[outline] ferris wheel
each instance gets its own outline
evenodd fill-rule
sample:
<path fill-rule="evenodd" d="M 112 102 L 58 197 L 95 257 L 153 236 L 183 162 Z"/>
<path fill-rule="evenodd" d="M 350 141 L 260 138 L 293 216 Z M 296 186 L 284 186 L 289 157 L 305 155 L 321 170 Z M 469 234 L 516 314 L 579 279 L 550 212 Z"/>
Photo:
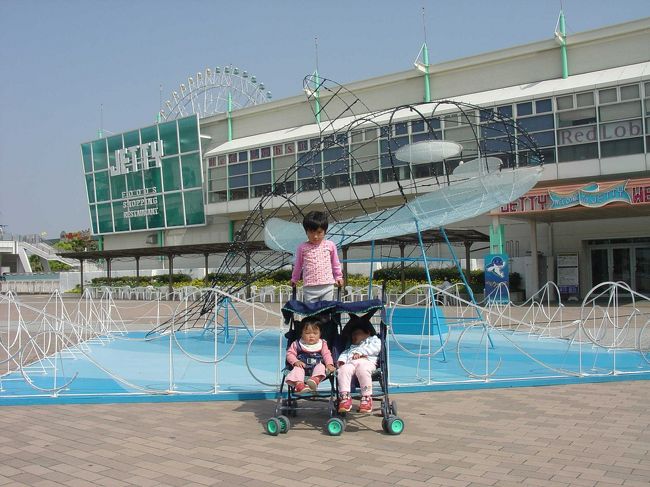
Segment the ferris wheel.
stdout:
<path fill-rule="evenodd" d="M 266 90 L 264 83 L 258 81 L 256 77 L 247 71 L 230 65 L 223 67 L 208 68 L 203 72 L 197 72 L 195 77 L 187 77 L 187 83 L 181 83 L 178 90 L 172 91 L 170 98 L 165 101 L 160 111 L 160 121 L 170 120 L 196 114 L 201 118 L 263 103 L 273 98 L 271 92 Z"/>

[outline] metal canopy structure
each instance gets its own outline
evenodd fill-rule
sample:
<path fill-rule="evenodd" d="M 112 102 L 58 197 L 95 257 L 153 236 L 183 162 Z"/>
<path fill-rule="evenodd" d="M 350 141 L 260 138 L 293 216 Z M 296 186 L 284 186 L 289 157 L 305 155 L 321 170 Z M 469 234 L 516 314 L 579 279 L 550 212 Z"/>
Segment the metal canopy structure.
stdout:
<path fill-rule="evenodd" d="M 172 292 L 173 257 L 185 255 L 205 255 L 206 276 L 208 267 L 207 260 L 209 255 L 216 254 L 226 254 L 233 251 L 248 254 L 256 252 L 271 252 L 262 240 L 253 242 L 229 242 L 153 247 L 145 247 L 109 250 L 84 251 L 80 252 L 69 251 L 56 253 L 60 256 L 79 260 L 81 271 L 81 289 L 83 293 L 83 261 L 104 259 L 107 263 L 107 276 L 110 280 L 111 266 L 111 260 L 121 258 L 134 258 L 136 262 L 136 275 L 139 275 L 139 259 L 143 257 L 167 257 L 169 262 L 169 285 Z M 489 237 L 485 234 L 472 229 L 444 229 L 450 242 L 464 243 L 468 255 L 470 246 L 477 242 L 489 242 Z M 417 234 L 408 234 L 403 236 L 381 239 L 374 242 L 376 246 L 389 245 L 396 245 L 401 247 L 411 245 L 419 246 L 419 239 Z M 422 240 L 425 244 L 444 243 L 445 239 L 440 229 L 431 229 L 421 233 Z M 350 247 L 358 247 L 369 246 L 371 242 L 357 242 L 343 248 L 345 254 Z"/>

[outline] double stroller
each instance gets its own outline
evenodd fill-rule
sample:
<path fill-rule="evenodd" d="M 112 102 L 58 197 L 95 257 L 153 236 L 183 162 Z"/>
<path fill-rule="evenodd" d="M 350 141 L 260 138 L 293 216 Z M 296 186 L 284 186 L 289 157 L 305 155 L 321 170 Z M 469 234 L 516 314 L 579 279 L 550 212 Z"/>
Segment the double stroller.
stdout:
<path fill-rule="evenodd" d="M 300 322 L 296 318 L 296 314 L 305 317 L 318 316 L 322 324 L 321 338 L 326 341 L 336 364 L 338 356 L 347 346 L 346 339 L 349 339 L 351 327 L 355 326 L 355 320 L 366 320 L 365 326 L 371 326 L 370 319 L 376 312 L 380 311 L 379 331 L 378 335 L 381 343 L 381 348 L 376 369 L 372 375 L 373 382 L 378 382 L 380 392 L 373 392 L 372 398 L 381 401 L 382 428 L 387 434 L 398 435 L 404 430 L 404 422 L 397 414 L 396 401 L 390 401 L 388 390 L 388 365 L 386 344 L 387 338 L 384 304 L 380 299 L 373 299 L 357 302 L 323 301 L 315 303 L 305 303 L 292 299 L 285 304 L 282 309 L 285 320 L 289 325 L 289 329 L 285 336 L 287 340 L 287 347 L 300 336 Z M 277 396 L 275 415 L 266 421 L 266 432 L 274 436 L 283 433 L 287 433 L 291 427 L 291 418 L 296 417 L 300 411 L 323 409 L 321 403 L 326 403 L 329 417 L 325 424 L 325 430 L 329 435 L 340 436 L 346 428 L 349 413 L 339 412 L 338 401 L 338 385 L 335 372 L 322 381 L 324 386 L 328 382 L 329 390 L 323 388 L 308 395 L 297 394 L 295 388 L 285 383 L 285 379 L 290 370 L 290 366 L 286 364 Z M 352 397 L 359 397 L 360 393 L 354 393 L 354 385 Z M 306 376 L 312 371 L 306 367 Z M 343 327 L 342 318 L 346 323 Z"/>

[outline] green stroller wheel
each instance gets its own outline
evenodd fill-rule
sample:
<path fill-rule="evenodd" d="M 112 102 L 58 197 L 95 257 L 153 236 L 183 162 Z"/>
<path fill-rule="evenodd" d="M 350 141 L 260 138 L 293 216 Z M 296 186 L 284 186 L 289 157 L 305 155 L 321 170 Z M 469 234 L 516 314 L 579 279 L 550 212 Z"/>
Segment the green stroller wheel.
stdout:
<path fill-rule="evenodd" d="M 339 418 L 332 418 L 327 421 L 326 427 L 328 434 L 332 436 L 340 436 L 344 430 L 345 426 L 344 421 Z"/>
<path fill-rule="evenodd" d="M 401 418 L 394 416 L 390 416 L 386 422 L 387 432 L 392 435 L 397 435 L 401 434 L 404 428 L 404 423 Z"/>
<path fill-rule="evenodd" d="M 266 423 L 266 430 L 269 435 L 273 436 L 277 436 L 281 431 L 282 427 L 280 422 L 277 418 L 273 417 L 275 418 L 270 418 Z"/>
<path fill-rule="evenodd" d="M 286 433 L 290 430 L 291 426 L 291 425 L 290 421 L 288 417 L 284 415 L 278 415 L 277 419 L 280 425 L 280 433 Z"/>

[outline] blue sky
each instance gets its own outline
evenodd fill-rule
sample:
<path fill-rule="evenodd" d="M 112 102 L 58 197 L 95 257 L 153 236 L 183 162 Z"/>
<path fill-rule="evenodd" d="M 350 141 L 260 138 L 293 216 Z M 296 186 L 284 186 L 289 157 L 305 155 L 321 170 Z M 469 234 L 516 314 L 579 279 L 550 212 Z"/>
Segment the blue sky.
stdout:
<path fill-rule="evenodd" d="M 302 79 L 315 68 L 314 36 L 319 38 L 319 70 L 323 76 L 344 83 L 411 69 L 424 39 L 422 12 L 423 5 L 431 64 L 541 40 L 552 37 L 560 7 L 560 1 L 520 0 L 371 0 L 312 2 L 307 1 L 109 0 L 0 0 L 0 211 L 0 222 L 8 233 L 19 234 L 47 232 L 49 236 L 90 227 L 80 159 L 80 143 L 95 138 L 100 124 L 100 104 L 103 108 L 103 128 L 117 133 L 153 123 L 159 106 L 159 87 L 162 83 L 164 99 L 191 75 L 208 67 L 232 64 L 255 74 L 277 99 L 300 94 Z M 563 0 L 569 34 L 650 16 L 649 0 Z"/>

